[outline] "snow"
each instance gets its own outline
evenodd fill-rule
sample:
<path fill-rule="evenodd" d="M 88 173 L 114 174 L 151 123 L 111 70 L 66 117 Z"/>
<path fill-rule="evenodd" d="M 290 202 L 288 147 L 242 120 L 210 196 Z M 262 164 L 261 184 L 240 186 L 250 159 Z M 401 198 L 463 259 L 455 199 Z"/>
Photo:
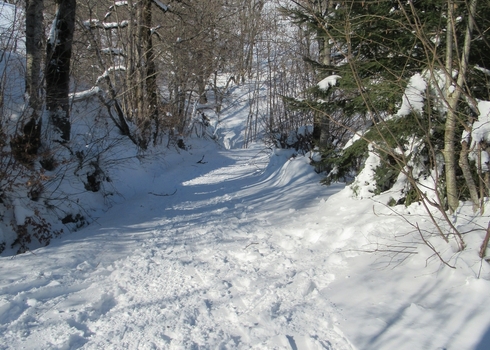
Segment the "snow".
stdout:
<path fill-rule="evenodd" d="M 101 49 L 101 52 L 106 54 L 119 55 L 124 55 L 124 51 L 123 49 L 115 48 L 103 48 L 105 49 Z"/>
<path fill-rule="evenodd" d="M 373 197 L 376 189 L 376 185 L 373 179 L 375 178 L 374 174 L 377 167 L 381 164 L 381 160 L 378 154 L 374 150 L 374 146 L 369 144 L 368 149 L 368 156 L 365 162 L 362 170 L 353 183 L 350 188 L 354 195 L 360 198 L 369 198 Z"/>
<path fill-rule="evenodd" d="M 473 142 L 477 143 L 483 141 L 490 142 L 490 101 L 479 101 L 478 106 L 479 113 L 479 117 L 477 121 L 473 124 L 472 131 L 472 136 Z"/>
<path fill-rule="evenodd" d="M 210 140 L 189 139 L 189 151 L 166 150 L 163 157 L 132 158 L 112 178 L 123 198 L 90 226 L 52 241 L 51 245 L 12 258 L 7 250 L 0 259 L 0 333 L 3 340 L 0 349 L 33 349 L 46 348 L 69 349 L 186 349 L 190 348 L 253 349 L 484 349 L 490 345 L 490 305 L 481 302 L 490 294 L 490 267 L 475 256 L 485 230 L 474 229 L 467 234 L 468 250 L 458 253 L 444 245 L 437 236 L 429 238 L 457 268 L 451 269 L 442 265 L 420 241 L 412 226 L 382 203 L 383 197 L 360 200 L 352 198 L 350 189 L 339 184 L 329 187 L 319 185 L 320 176 L 309 166 L 307 157 L 293 156 L 290 151 L 269 149 L 257 142 L 247 149 L 234 147 L 228 140 L 227 149 Z M 247 111 L 235 106 L 224 108 L 219 135 L 241 134 Z M 430 227 L 428 219 L 418 205 L 396 209 L 424 229 Z M 471 206 L 463 207 L 455 219 L 455 226 L 471 228 Z M 377 159 L 371 159 L 365 168 L 376 165 Z M 237 97 L 244 92 L 235 90 Z"/>
<path fill-rule="evenodd" d="M 77 101 L 89 98 L 90 97 L 98 94 L 102 92 L 102 90 L 98 87 L 93 87 L 87 90 L 81 91 L 75 93 L 71 93 L 69 94 L 69 98 L 73 101 Z"/>
<path fill-rule="evenodd" d="M 424 108 L 424 101 L 425 91 L 427 87 L 427 84 L 421 74 L 418 73 L 411 77 L 409 81 L 403 97 L 402 104 L 400 108 L 397 113 L 398 116 L 405 116 L 409 114 L 413 111 L 417 113 L 422 113 Z"/>
<path fill-rule="evenodd" d="M 168 6 L 162 3 L 161 1 L 157 0 L 153 0 L 153 1 L 163 12 L 167 12 L 169 10 Z"/>
<path fill-rule="evenodd" d="M 119 71 L 126 71 L 126 67 L 123 65 L 119 65 L 115 66 L 112 66 L 105 70 L 103 74 L 96 79 L 96 84 L 98 84 L 103 80 L 107 78 L 110 74 Z"/>
<path fill-rule="evenodd" d="M 337 84 L 337 80 L 341 78 L 341 76 L 337 75 L 330 75 L 322 80 L 317 84 L 319 88 L 320 89 L 326 91 L 331 87 L 336 85 Z"/>
<path fill-rule="evenodd" d="M 115 195 L 108 211 L 95 210 L 99 204 L 95 200 L 87 210 L 99 216 L 91 225 L 53 240 L 50 245 L 17 256 L 8 246 L 0 258 L 0 349 L 326 349 L 341 350 L 364 349 L 490 349 L 490 304 L 485 302 L 490 292 L 490 268 L 487 261 L 477 258 L 488 224 L 488 214 L 475 217 L 471 203 L 463 203 L 450 220 L 463 233 L 467 247 L 463 252 L 444 241 L 433 228 L 431 219 L 418 202 L 408 206 L 387 207 L 389 192 L 375 197 L 367 184 L 380 160 L 372 151 L 358 179 L 360 192 L 354 197 L 352 188 L 339 184 L 322 186 L 307 157 L 285 150 L 272 149 L 259 142 L 244 148 L 249 86 L 232 88 L 220 115 L 208 115 L 216 140 L 196 138 L 186 140 L 187 150 L 165 148 L 135 157 L 130 142 L 121 138 L 112 148 L 103 143 L 114 141 L 94 138 L 96 126 L 75 124 L 95 110 L 86 100 L 74 103 L 74 137 L 86 138 L 87 160 L 101 148 L 118 153 L 119 159 L 127 159 L 109 170 Z M 33 215 L 24 199 L 13 200 L 15 220 L 20 224 Z M 86 194 L 78 182 L 68 180 L 68 186 L 73 186 L 71 198 L 63 203 L 67 209 Z M 488 104 L 481 104 L 478 130 L 488 129 Z M 421 240 L 420 232 L 454 269 L 444 265 Z M 420 92 L 422 84 L 414 80 L 410 86 Z M 84 169 L 66 170 L 64 174 L 83 173 Z M 91 89 L 72 96 L 87 98 Z M 433 220 L 443 224 L 443 219 L 435 212 Z M 12 103 L 22 98 L 12 93 Z M 14 93 L 24 90 L 14 85 Z"/>
<path fill-rule="evenodd" d="M 55 46 L 58 44 L 58 23 L 57 23 L 59 19 L 59 10 L 57 10 L 57 11 L 54 18 L 50 28 L 50 32 L 47 40 L 50 45 L 54 47 Z"/>
<path fill-rule="evenodd" d="M 15 219 L 17 225 L 24 225 L 27 217 L 31 217 L 35 214 L 31 211 L 33 210 L 28 209 L 26 205 L 23 204 L 21 199 L 20 198 L 16 198 L 13 202 Z"/>
<path fill-rule="evenodd" d="M 15 16 L 16 18 L 15 14 L 17 11 L 15 5 L 10 4 L 3 2 L 5 1 L 0 1 L 0 7 L 1 11 L 0 20 L 0 27 L 2 31 L 3 32 L 12 28 L 13 25 L 16 21 Z"/>
<path fill-rule="evenodd" d="M 479 161 L 482 172 L 488 172 L 490 169 L 490 156 L 486 150 L 478 145 L 483 142 L 490 142 L 490 101 L 478 101 L 478 107 L 479 115 L 477 120 L 473 124 L 470 132 L 465 130 L 462 136 L 462 140 L 469 143 L 471 139 L 471 151 L 469 157 L 478 164 Z"/>
<path fill-rule="evenodd" d="M 130 23 L 126 20 L 124 20 L 120 22 L 102 22 L 96 19 L 93 19 L 89 21 L 84 21 L 83 24 L 85 27 L 89 29 L 94 28 L 99 28 L 107 30 L 123 28 L 127 27 Z"/>
<path fill-rule="evenodd" d="M 25 104 L 24 100 L 25 94 L 25 80 L 23 77 L 25 70 L 24 57 L 18 54 L 10 52 L 0 52 L 0 76 L 2 76 L 2 107 L 4 115 L 8 117 L 12 122 L 16 122 L 25 112 Z M 3 127 L 8 128 L 8 125 L 3 125 Z"/>

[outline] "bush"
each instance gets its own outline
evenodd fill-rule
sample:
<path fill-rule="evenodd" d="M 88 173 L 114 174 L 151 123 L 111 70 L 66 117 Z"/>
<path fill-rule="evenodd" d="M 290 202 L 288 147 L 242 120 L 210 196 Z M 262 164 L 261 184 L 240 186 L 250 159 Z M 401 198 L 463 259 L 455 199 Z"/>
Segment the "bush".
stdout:
<path fill-rule="evenodd" d="M 18 245 L 17 255 L 23 253 L 29 250 L 29 245 L 34 237 L 41 245 L 45 246 L 49 245 L 51 239 L 58 237 L 63 233 L 63 230 L 51 230 L 51 224 L 47 222 L 44 218 L 40 217 L 37 212 L 35 217 L 27 217 L 22 225 L 11 224 L 15 227 L 17 237 L 11 246 L 13 248 Z"/>

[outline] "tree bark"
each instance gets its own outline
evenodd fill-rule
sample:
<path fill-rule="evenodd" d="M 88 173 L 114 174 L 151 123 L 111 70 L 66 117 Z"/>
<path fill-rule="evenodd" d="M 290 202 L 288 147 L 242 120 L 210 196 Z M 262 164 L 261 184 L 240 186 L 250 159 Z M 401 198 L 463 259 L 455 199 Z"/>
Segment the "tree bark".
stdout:
<path fill-rule="evenodd" d="M 452 76 L 454 39 L 453 41 L 454 29 L 454 0 L 448 0 L 448 10 L 446 48 L 446 99 L 448 110 L 446 117 L 444 145 L 445 172 L 446 180 L 446 189 L 449 209 L 451 213 L 457 209 L 459 202 L 457 190 L 456 174 L 455 137 L 457 118 L 457 109 L 459 100 L 462 94 L 463 84 L 466 78 L 468 67 L 468 62 L 470 51 L 471 35 L 473 31 L 477 0 L 471 0 L 469 8 L 468 23 L 466 27 L 465 36 L 461 57 L 459 63 L 457 79 L 454 86 L 452 86 L 453 81 Z"/>
<path fill-rule="evenodd" d="M 490 221 L 487 228 L 485 237 L 480 248 L 479 256 L 483 259 L 486 255 L 486 249 L 487 249 L 490 238 Z"/>
<path fill-rule="evenodd" d="M 330 145 L 330 119 L 324 112 L 320 116 L 320 133 L 319 144 L 320 148 L 327 149 Z M 331 64 L 331 47 L 327 37 L 319 38 L 319 50 L 320 62 L 325 66 L 329 67 Z M 327 17 L 333 9 L 333 1 L 323 0 L 319 5 L 319 11 L 321 14 L 322 18 L 329 18 Z M 332 72 L 328 72 L 328 74 L 332 74 Z"/>
<path fill-rule="evenodd" d="M 22 132 L 14 136 L 10 143 L 14 157 L 25 165 L 31 166 L 41 145 L 41 125 L 42 127 L 41 112 L 42 102 L 40 96 L 41 80 L 42 44 L 43 22 L 43 0 L 26 0 L 26 62 L 25 91 L 29 98 L 28 102 L 32 112 L 30 116 L 26 115 L 24 120 L 22 120 Z"/>
<path fill-rule="evenodd" d="M 155 56 L 152 39 L 152 0 L 144 0 L 136 4 L 137 8 L 136 19 L 137 17 L 137 31 L 135 53 L 136 53 L 134 78 L 136 90 L 135 93 L 136 115 L 137 122 L 141 132 L 140 147 L 146 148 L 151 138 L 152 121 L 156 127 L 153 137 L 153 141 L 156 141 L 158 134 L 157 126 L 158 102 L 157 81 L 156 77 L 157 73 L 155 62 Z"/>
<path fill-rule="evenodd" d="M 145 78 L 144 69 L 145 64 L 144 59 L 144 51 L 146 47 L 145 42 L 145 38 L 144 7 L 144 3 L 150 0 L 143 0 L 142 2 L 138 2 L 134 5 L 137 7 L 136 15 L 137 27 L 136 33 L 135 62 L 135 99 L 137 124 L 143 131 L 146 127 L 146 124 L 144 112 L 145 106 L 145 93 L 144 82 Z"/>
<path fill-rule="evenodd" d="M 40 81 L 41 73 L 42 51 L 43 23 L 43 16 L 44 4 L 43 0 L 26 0 L 26 92 L 29 96 L 29 104 L 36 112 L 40 106 Z"/>
<path fill-rule="evenodd" d="M 58 140 L 55 135 L 51 136 L 53 141 L 66 142 L 70 141 L 70 132 L 71 126 L 69 114 L 69 99 L 70 65 L 72 50 L 72 44 L 74 31 L 76 4 L 76 0 L 56 0 L 57 10 L 52 26 L 49 39 L 47 44 L 46 67 L 45 75 L 46 79 L 46 105 L 49 115 L 49 121 L 55 132 L 60 135 Z"/>
<path fill-rule="evenodd" d="M 471 172 L 470 165 L 468 159 L 469 150 L 467 141 L 462 141 L 462 149 L 460 155 L 459 161 L 459 165 L 463 172 L 464 177 L 470 193 L 470 197 L 473 204 L 473 211 L 476 212 L 479 207 L 479 198 L 477 188 Z"/>
<path fill-rule="evenodd" d="M 153 46 L 151 26 L 152 28 L 152 1 L 145 1 L 144 6 L 143 13 L 146 33 L 144 37 L 145 41 L 146 80 L 146 91 L 148 115 L 147 116 L 153 123 L 154 128 L 153 133 L 153 143 L 156 144 L 159 132 L 158 111 L 158 97 L 157 76 L 157 72 L 155 60 L 155 51 Z"/>

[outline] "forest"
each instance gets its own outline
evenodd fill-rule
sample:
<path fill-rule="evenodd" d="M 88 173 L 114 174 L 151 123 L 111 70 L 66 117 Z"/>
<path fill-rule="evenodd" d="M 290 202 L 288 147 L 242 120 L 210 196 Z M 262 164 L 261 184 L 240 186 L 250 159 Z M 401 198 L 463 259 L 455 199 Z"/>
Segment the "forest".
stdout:
<path fill-rule="evenodd" d="M 490 306 L 483 302 L 490 292 L 490 201 L 490 1 L 482 0 L 12 0 L 0 3 L 0 287 L 0 349 L 28 348 L 235 349 L 486 349 L 490 344 Z"/>
<path fill-rule="evenodd" d="M 490 5 L 485 1 L 426 0 L 414 1 L 337 1 L 322 0 L 280 1 L 248 0 L 158 1 L 58 1 L 30 0 L 3 4 L 1 126 L 1 182 L 2 230 L 16 233 L 15 242 L 2 242 L 3 247 L 12 243 L 24 252 L 33 238 L 43 245 L 63 230 L 59 223 L 83 226 L 91 220 L 83 213 L 83 204 L 66 206 L 70 196 L 59 188 L 66 173 L 74 173 L 87 191 L 98 192 L 107 179 L 103 155 L 124 135 L 141 154 L 160 146 L 185 148 L 185 138 L 194 133 L 206 134 L 207 109 L 219 114 L 229 88 L 238 84 L 252 84 L 254 93 L 249 96 L 249 114 L 244 126 L 246 147 L 264 132 L 267 145 L 318 154 L 311 159 L 316 171 L 325 175 L 324 182 L 352 181 L 359 194 L 365 185 L 354 179 L 371 155 L 379 159 L 369 191 L 378 194 L 400 185 L 389 205 L 409 205 L 417 200 L 431 210 L 450 214 L 457 211 L 460 201 L 471 201 L 475 212 L 482 213 L 490 186 L 488 115 L 490 54 L 489 37 Z M 90 105 L 93 120 L 80 127 L 78 122 L 86 100 L 97 101 Z M 28 206 L 34 214 L 20 220 L 15 217 L 16 206 Z M 453 226 L 452 230 L 462 250 L 465 241 Z M 18 204 L 23 197 L 31 199 L 29 204 Z"/>

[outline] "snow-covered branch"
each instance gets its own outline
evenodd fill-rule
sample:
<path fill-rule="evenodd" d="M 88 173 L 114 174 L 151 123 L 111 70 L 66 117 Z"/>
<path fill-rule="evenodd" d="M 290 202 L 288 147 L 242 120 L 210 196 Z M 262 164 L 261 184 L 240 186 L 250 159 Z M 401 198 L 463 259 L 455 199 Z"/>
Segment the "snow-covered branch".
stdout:
<path fill-rule="evenodd" d="M 112 11 L 115 7 L 127 6 L 128 4 L 128 2 L 126 1 L 115 1 L 114 5 L 112 5 L 108 8 Z"/>
<path fill-rule="evenodd" d="M 319 89 L 326 91 L 331 87 L 336 85 L 337 84 L 337 80 L 341 78 L 341 76 L 337 75 L 332 75 L 325 78 L 317 84 Z"/>
<path fill-rule="evenodd" d="M 105 49 L 101 49 L 101 52 L 105 54 L 109 54 L 117 56 L 124 56 L 124 52 L 123 49 L 115 48 L 103 48 Z"/>
<path fill-rule="evenodd" d="M 169 7 L 161 2 L 162 1 L 157 0 L 153 0 L 153 3 L 159 7 L 163 12 L 167 12 L 169 9 Z"/>
<path fill-rule="evenodd" d="M 481 67 L 477 65 L 476 64 L 475 69 L 476 69 L 484 73 L 485 75 L 490 76 L 490 70 L 483 67 Z"/>
<path fill-rule="evenodd" d="M 99 87 L 95 86 L 87 90 L 69 94 L 69 97 L 72 102 L 75 102 L 89 98 L 102 92 L 102 91 Z"/>
<path fill-rule="evenodd" d="M 99 84 L 101 80 L 102 80 L 108 77 L 110 73 L 112 73 L 118 71 L 126 71 L 126 67 L 124 66 L 120 65 L 118 66 L 113 66 L 108 68 L 102 75 L 97 78 L 96 83 L 97 84 Z"/>
<path fill-rule="evenodd" d="M 101 28 L 107 30 L 109 30 L 123 28 L 127 27 L 130 23 L 126 20 L 119 22 L 111 22 L 107 23 L 101 22 L 102 21 L 95 19 L 93 19 L 89 21 L 84 21 L 83 23 L 85 27 L 90 29 L 95 28 Z"/>

